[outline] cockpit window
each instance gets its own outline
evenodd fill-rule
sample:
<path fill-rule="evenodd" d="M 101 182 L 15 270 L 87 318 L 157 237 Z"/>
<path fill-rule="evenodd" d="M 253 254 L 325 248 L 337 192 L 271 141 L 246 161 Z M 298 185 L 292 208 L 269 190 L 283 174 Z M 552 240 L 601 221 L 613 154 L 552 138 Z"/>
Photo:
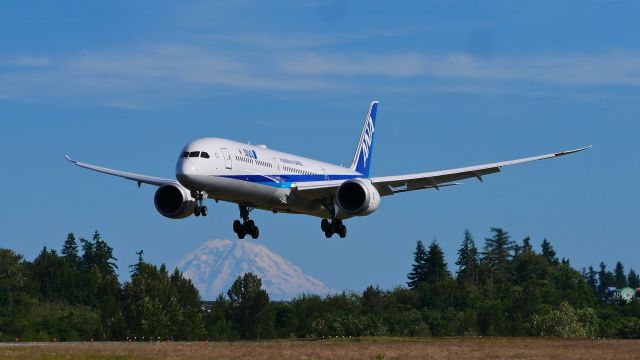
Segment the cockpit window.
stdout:
<path fill-rule="evenodd" d="M 181 156 L 184 158 L 187 158 L 189 156 L 189 152 L 185 152 L 187 151 L 183 152 Z"/>
<path fill-rule="evenodd" d="M 193 151 L 189 153 L 189 157 L 199 157 L 200 153 L 200 151 Z"/>
<path fill-rule="evenodd" d="M 210 158 L 209 154 L 206 152 L 201 152 L 200 157 L 205 158 Z"/>

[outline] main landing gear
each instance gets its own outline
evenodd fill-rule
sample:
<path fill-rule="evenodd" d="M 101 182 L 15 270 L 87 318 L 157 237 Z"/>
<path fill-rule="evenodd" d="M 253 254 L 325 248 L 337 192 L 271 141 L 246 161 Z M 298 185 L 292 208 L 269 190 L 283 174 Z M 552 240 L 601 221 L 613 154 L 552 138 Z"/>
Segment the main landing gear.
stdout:
<path fill-rule="evenodd" d="M 196 204 L 194 208 L 194 214 L 196 217 L 202 215 L 203 217 L 208 215 L 208 210 L 207 206 L 203 205 L 203 201 L 205 197 L 205 193 L 201 191 L 194 193 L 194 197 L 196 201 Z"/>
<path fill-rule="evenodd" d="M 321 200 L 322 206 L 328 211 L 332 218 L 331 222 L 327 218 L 321 220 L 321 229 L 324 233 L 327 238 L 331 238 L 334 234 L 338 234 L 341 238 L 345 238 L 347 233 L 346 227 L 343 223 L 342 219 L 336 218 L 336 210 L 334 200 L 333 198 L 330 198 Z"/>
<path fill-rule="evenodd" d="M 327 238 L 331 238 L 334 234 L 338 234 L 342 238 L 346 238 L 347 230 L 341 219 L 334 219 L 330 222 L 326 219 L 322 219 L 321 224 L 321 228 Z"/>
<path fill-rule="evenodd" d="M 235 220 L 233 223 L 233 230 L 237 235 L 239 239 L 243 239 L 248 233 L 253 239 L 257 239 L 259 236 L 259 228 L 255 224 L 253 220 L 249 219 L 249 213 L 254 209 L 246 206 L 239 205 L 240 213 L 240 217 L 242 218 L 242 222 L 239 220 Z"/>

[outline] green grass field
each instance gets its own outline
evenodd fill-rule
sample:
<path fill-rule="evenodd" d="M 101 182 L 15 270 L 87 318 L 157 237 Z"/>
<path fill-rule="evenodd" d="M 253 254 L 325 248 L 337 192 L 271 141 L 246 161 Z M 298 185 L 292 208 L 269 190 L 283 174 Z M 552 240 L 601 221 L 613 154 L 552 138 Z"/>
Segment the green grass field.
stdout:
<path fill-rule="evenodd" d="M 0 359 L 148 359 L 152 360 L 165 359 L 331 359 L 523 359 L 537 358 L 570 360 L 575 359 L 640 359 L 640 341 L 628 340 L 574 340 L 531 338 L 363 338 L 358 339 L 307 341 L 292 341 L 278 340 L 274 341 L 236 342 L 125 343 L 111 342 L 79 343 L 0 343 Z"/>

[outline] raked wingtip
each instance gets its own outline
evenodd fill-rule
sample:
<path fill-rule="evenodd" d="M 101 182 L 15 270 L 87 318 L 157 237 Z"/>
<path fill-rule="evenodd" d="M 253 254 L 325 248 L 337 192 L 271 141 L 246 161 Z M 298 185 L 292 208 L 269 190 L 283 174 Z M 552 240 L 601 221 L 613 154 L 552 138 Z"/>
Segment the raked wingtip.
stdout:
<path fill-rule="evenodd" d="M 581 148 L 559 152 L 554 154 L 556 156 L 562 156 L 576 153 L 591 149 L 593 145 L 589 145 Z"/>

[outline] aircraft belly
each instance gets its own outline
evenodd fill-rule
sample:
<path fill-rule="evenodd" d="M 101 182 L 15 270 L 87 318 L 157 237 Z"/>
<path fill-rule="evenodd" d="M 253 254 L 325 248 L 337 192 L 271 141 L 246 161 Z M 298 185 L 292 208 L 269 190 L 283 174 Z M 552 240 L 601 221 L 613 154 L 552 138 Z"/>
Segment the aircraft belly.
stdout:
<path fill-rule="evenodd" d="M 306 200 L 291 195 L 291 189 L 278 187 L 247 181 L 216 176 L 199 176 L 197 181 L 205 190 L 209 198 L 243 204 L 247 204 L 264 210 L 281 212 L 306 214 L 321 217 L 327 217 L 326 211 L 319 202 Z"/>

